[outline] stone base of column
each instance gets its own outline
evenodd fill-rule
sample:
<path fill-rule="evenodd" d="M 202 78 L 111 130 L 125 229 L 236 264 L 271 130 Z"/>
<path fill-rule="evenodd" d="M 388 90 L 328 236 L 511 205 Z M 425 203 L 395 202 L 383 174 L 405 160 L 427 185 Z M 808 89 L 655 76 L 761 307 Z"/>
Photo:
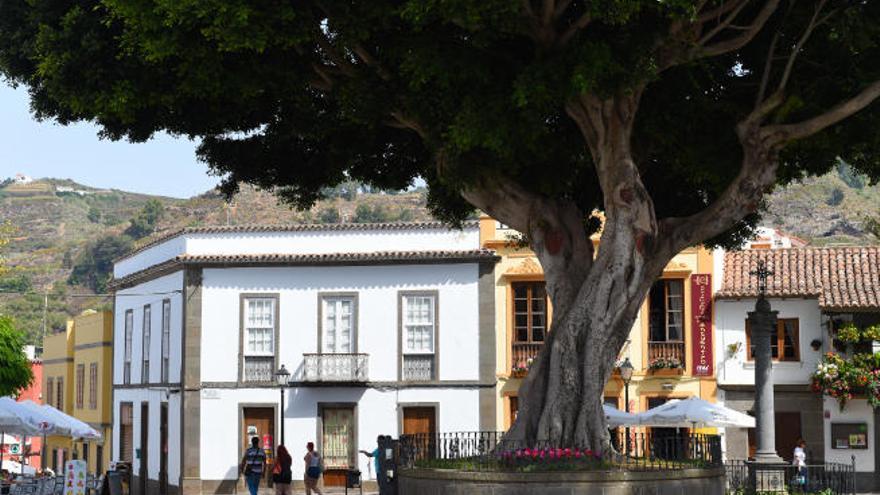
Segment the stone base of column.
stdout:
<path fill-rule="evenodd" d="M 752 487 L 755 493 L 783 493 L 786 488 L 785 478 L 786 470 L 789 466 L 784 460 L 774 455 L 778 461 L 773 461 L 771 456 L 768 456 L 763 459 L 759 460 L 756 454 L 756 461 L 748 461 L 749 486 Z"/>

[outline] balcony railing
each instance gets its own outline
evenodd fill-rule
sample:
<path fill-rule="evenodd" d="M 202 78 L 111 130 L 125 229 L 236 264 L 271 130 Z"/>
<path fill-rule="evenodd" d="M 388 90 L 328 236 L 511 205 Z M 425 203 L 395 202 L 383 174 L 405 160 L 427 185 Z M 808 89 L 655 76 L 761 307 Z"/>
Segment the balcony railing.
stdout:
<path fill-rule="evenodd" d="M 684 342 L 677 342 L 649 341 L 648 346 L 648 364 L 657 360 L 677 360 L 683 368 L 685 364 L 685 346 Z"/>
<path fill-rule="evenodd" d="M 368 354 L 352 354 L 332 353 L 330 354 L 304 354 L 303 382 L 368 382 Z"/>
<path fill-rule="evenodd" d="M 534 360 L 543 346 L 542 342 L 534 343 L 513 342 L 511 348 L 511 372 L 515 374 L 526 374 L 530 365 L 530 360 Z"/>

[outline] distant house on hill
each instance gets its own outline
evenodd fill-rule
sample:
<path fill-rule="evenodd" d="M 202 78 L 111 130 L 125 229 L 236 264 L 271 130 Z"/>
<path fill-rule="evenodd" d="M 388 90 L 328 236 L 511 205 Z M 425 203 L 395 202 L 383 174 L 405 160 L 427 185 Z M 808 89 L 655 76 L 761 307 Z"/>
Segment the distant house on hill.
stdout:
<path fill-rule="evenodd" d="M 18 173 L 17 173 L 13 179 L 13 182 L 17 184 L 28 184 L 32 182 L 33 182 L 33 178 L 24 174 Z"/>

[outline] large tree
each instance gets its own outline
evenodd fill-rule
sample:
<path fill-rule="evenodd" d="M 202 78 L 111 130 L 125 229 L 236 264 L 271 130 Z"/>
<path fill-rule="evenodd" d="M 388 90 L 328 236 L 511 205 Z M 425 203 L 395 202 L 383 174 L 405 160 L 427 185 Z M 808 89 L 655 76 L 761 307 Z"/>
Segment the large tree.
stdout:
<path fill-rule="evenodd" d="M 753 225 L 764 194 L 778 182 L 828 170 L 838 156 L 872 178 L 880 176 L 877 96 L 880 91 L 880 2 L 824 0 L 374 0 L 367 2 L 336 0 L 0 0 L 0 67 L 11 81 L 29 86 L 35 116 L 64 122 L 97 121 L 106 137 L 144 140 L 161 130 L 202 139 L 199 154 L 224 180 L 229 192 L 241 181 L 276 190 L 295 205 L 308 206 L 327 188 L 352 179 L 381 188 L 403 188 L 418 176 L 429 183 L 429 204 L 437 216 L 455 223 L 476 207 L 522 232 L 542 263 L 554 311 L 553 329 L 524 385 L 520 414 L 510 437 L 597 448 L 608 444 L 601 406 L 602 391 L 647 290 L 673 256 L 686 246 L 735 241 Z M 600 249 L 595 253 L 589 236 L 598 226 L 594 211 L 604 212 Z"/>

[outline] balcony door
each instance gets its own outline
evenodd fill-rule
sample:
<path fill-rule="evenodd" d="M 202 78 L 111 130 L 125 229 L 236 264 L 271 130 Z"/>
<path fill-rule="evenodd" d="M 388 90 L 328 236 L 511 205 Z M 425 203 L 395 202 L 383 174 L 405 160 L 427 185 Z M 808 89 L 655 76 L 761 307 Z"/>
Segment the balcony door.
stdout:
<path fill-rule="evenodd" d="M 355 407 L 346 405 L 320 406 L 322 451 L 325 469 L 324 476 L 324 482 L 326 486 L 345 486 L 345 477 L 348 470 L 356 466 L 356 454 Z"/>
<path fill-rule="evenodd" d="M 648 299 L 649 309 L 649 364 L 663 362 L 666 367 L 684 367 L 685 361 L 684 330 L 684 279 L 661 279 L 654 283 L 650 290 Z M 669 366 L 677 362 L 679 366 Z"/>
<path fill-rule="evenodd" d="M 513 339 L 511 353 L 511 371 L 515 374 L 523 374 L 527 371 L 543 344 L 546 336 L 548 321 L 547 315 L 548 311 L 547 296 L 544 282 L 517 282 L 512 284 L 513 300 Z"/>
<path fill-rule="evenodd" d="M 321 353 L 330 354 L 348 354 L 356 352 L 356 334 L 354 310 L 355 306 L 355 296 L 324 296 L 322 300 L 322 320 Z"/>

